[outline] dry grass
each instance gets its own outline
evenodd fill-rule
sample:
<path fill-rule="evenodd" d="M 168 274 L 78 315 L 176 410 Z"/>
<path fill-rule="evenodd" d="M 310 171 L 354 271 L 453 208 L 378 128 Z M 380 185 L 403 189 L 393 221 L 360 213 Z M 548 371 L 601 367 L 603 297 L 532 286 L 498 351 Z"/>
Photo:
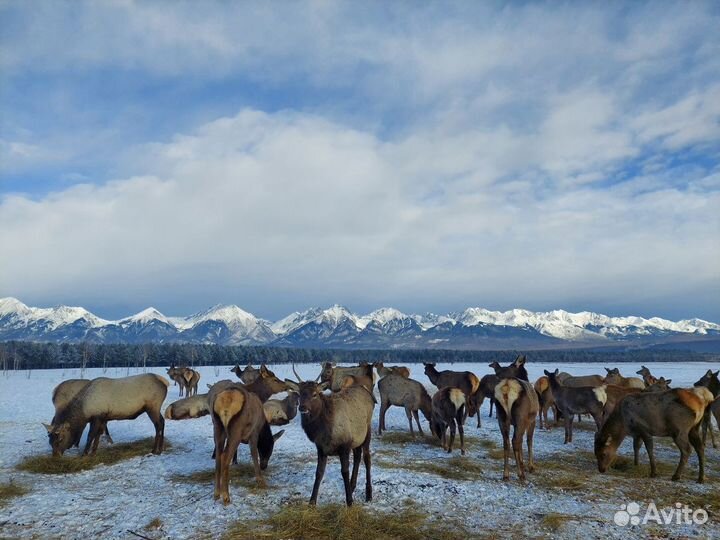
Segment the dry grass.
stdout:
<path fill-rule="evenodd" d="M 275 487 L 267 483 L 267 475 L 263 475 L 266 481 L 266 486 L 262 487 L 258 486 L 255 478 L 253 465 L 246 462 L 235 465 L 231 465 L 229 477 L 231 487 L 234 485 L 240 485 L 248 489 L 253 490 L 275 489 Z M 213 468 L 193 472 L 188 474 L 176 474 L 171 477 L 172 481 L 177 482 L 205 484 L 213 487 L 215 479 L 215 468 Z"/>
<path fill-rule="evenodd" d="M 556 533 L 563 525 L 569 521 L 579 520 L 583 517 L 573 515 L 551 512 L 540 517 L 540 526 L 545 529 Z"/>
<path fill-rule="evenodd" d="M 149 531 L 160 529 L 163 525 L 163 522 L 158 516 L 146 524 L 144 527 L 144 530 Z"/>
<path fill-rule="evenodd" d="M 40 474 L 64 474 L 75 473 L 95 468 L 100 465 L 111 465 L 125 460 L 150 454 L 153 448 L 154 438 L 148 438 L 129 443 L 118 443 L 99 449 L 95 455 L 87 456 L 66 456 L 54 457 L 50 454 L 28 456 L 15 466 L 18 470 Z M 171 447 L 169 441 L 165 438 L 165 452 Z"/>
<path fill-rule="evenodd" d="M 4 506 L 11 498 L 20 497 L 26 494 L 29 490 L 25 487 L 21 485 L 14 483 L 11 479 L 8 483 L 4 483 L 0 484 L 0 507 Z"/>
<path fill-rule="evenodd" d="M 284 506 L 276 513 L 266 518 L 237 523 L 231 527 L 223 538 L 227 540 L 257 539 L 262 540 L 353 540 L 361 539 L 396 540 L 423 540 L 430 538 L 441 540 L 459 540 L 467 538 L 478 538 L 455 522 L 450 528 L 429 520 L 427 515 L 411 504 L 391 513 L 379 512 L 356 505 L 350 508 L 336 504 L 313 507 L 304 502 L 293 502 Z"/>
<path fill-rule="evenodd" d="M 454 456 L 446 459 L 439 458 L 431 461 L 423 460 L 404 460 L 393 462 L 388 462 L 381 459 L 375 460 L 374 464 L 380 468 L 393 469 L 404 469 L 410 471 L 436 475 L 446 479 L 464 481 L 470 481 L 477 480 L 483 472 L 482 466 L 474 460 L 466 456 Z"/>

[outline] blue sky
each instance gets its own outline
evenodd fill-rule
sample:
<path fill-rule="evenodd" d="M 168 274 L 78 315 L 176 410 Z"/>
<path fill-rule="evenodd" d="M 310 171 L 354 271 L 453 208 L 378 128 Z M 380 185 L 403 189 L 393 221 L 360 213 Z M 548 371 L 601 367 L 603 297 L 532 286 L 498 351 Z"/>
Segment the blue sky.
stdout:
<path fill-rule="evenodd" d="M 359 312 L 390 305 L 408 312 L 447 312 L 467 307 L 590 310 L 608 313 L 720 320 L 720 8 L 714 2 L 593 5 L 582 3 L 334 3 L 56 2 L 0 2 L 0 250 L 0 296 L 13 295 L 32 305 L 80 304 L 105 317 L 120 316 L 153 305 L 168 314 L 193 312 L 215 303 L 234 303 L 270 320 L 311 305 L 342 303 Z"/>

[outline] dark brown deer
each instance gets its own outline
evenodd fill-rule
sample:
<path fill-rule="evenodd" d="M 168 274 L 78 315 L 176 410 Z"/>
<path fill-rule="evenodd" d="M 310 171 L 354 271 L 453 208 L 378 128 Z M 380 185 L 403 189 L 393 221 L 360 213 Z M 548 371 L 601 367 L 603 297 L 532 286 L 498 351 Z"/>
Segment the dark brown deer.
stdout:
<path fill-rule="evenodd" d="M 511 378 L 515 378 L 526 381 L 529 381 L 528 374 L 525 367 L 526 361 L 526 355 L 519 355 L 514 362 L 507 366 L 502 366 L 496 361 L 488 365 L 494 369 L 496 375 L 501 379 Z"/>
<path fill-rule="evenodd" d="M 461 455 L 465 455 L 464 436 L 463 426 L 468 414 L 467 405 L 469 398 L 461 389 L 452 387 L 443 387 L 432 396 L 432 411 L 430 424 L 432 433 L 441 440 L 443 448 L 446 452 L 451 453 L 455 437 L 456 430 L 459 432 Z M 450 434 L 448 439 L 447 433 L 449 428 Z"/>
<path fill-rule="evenodd" d="M 396 374 L 408 378 L 410 377 L 410 371 L 408 367 L 402 366 L 384 366 L 383 362 L 375 362 L 372 366 L 376 369 L 378 376 L 381 378 L 391 374 Z"/>
<path fill-rule="evenodd" d="M 616 386 L 617 385 L 605 385 L 606 399 L 601 420 L 601 426 L 606 420 L 612 414 L 622 400 L 628 395 L 644 391 L 637 388 Z"/>
<path fill-rule="evenodd" d="M 551 389 L 558 409 L 563 415 L 565 423 L 565 434 L 564 445 L 572 441 L 572 428 L 574 414 L 591 414 L 599 430 L 602 420 L 604 407 L 607 397 L 604 386 L 594 387 L 580 387 L 574 388 L 564 386 L 557 381 L 558 369 L 553 373 L 543 371 L 549 380 Z"/>
<path fill-rule="evenodd" d="M 636 374 L 641 375 L 644 383 L 646 387 L 650 386 L 655 383 L 658 379 L 652 375 L 650 371 L 646 366 L 642 365 L 640 370 L 637 371 Z"/>
<path fill-rule="evenodd" d="M 261 471 L 266 468 L 273 451 L 275 441 L 282 435 L 284 430 L 273 435 L 266 420 L 260 399 L 241 384 L 236 383 L 228 385 L 217 385 L 210 390 L 207 400 L 212 415 L 216 455 L 214 500 L 221 498 L 225 505 L 230 503 L 229 488 L 229 469 L 231 461 L 236 454 L 240 442 L 249 444 L 257 484 L 262 487 L 266 485 Z"/>
<path fill-rule="evenodd" d="M 646 388 L 642 391 L 647 392 L 660 391 L 669 390 L 672 379 L 666 379 L 661 376 L 661 377 L 654 380 L 656 381 L 645 387 Z"/>
<path fill-rule="evenodd" d="M 468 371 L 458 372 L 447 370 L 441 372 L 437 371 L 435 363 L 424 363 L 424 371 L 430 382 L 439 389 L 446 387 L 458 388 L 463 391 L 468 398 L 474 396 L 479 388 L 480 382 L 476 375 Z M 467 414 L 472 417 L 477 411 L 476 406 L 477 398 L 467 400 Z"/>
<path fill-rule="evenodd" d="M 58 384 L 53 391 L 52 400 L 55 410 L 55 414 L 51 422 L 54 425 L 58 416 L 81 391 L 85 389 L 90 382 L 88 379 L 69 379 Z M 105 422 L 100 426 L 101 435 L 105 435 L 109 443 L 114 444 L 108 430 Z M 78 437 L 73 446 L 78 447 L 80 442 L 82 431 L 79 432 Z"/>
<path fill-rule="evenodd" d="M 703 377 L 694 384 L 695 387 L 705 387 L 711 392 L 714 397 L 720 396 L 720 380 L 718 377 L 720 370 L 713 372 L 709 369 Z M 711 416 L 710 411 L 707 411 L 703 420 L 702 431 L 702 440 L 704 445 L 706 443 L 708 430 L 709 431 L 713 448 L 717 448 L 714 434 L 712 429 Z"/>
<path fill-rule="evenodd" d="M 495 389 L 495 399 L 498 405 L 496 411 L 499 426 L 503 437 L 504 465 L 503 480 L 509 480 L 510 427 L 514 427 L 512 442 L 513 453 L 518 470 L 518 476 L 522 482 L 526 479 L 522 450 L 522 438 L 526 435 L 528 450 L 528 472 L 534 472 L 533 447 L 533 440 L 535 427 L 539 409 L 538 397 L 532 385 L 527 381 L 511 378 L 513 379 L 501 379 Z"/>
<path fill-rule="evenodd" d="M 158 375 L 148 373 L 123 378 L 113 379 L 102 377 L 92 380 L 58 415 L 52 425 L 45 424 L 54 456 L 59 456 L 79 439 L 86 424 L 91 423 L 83 455 L 96 452 L 104 424 L 111 420 L 135 419 L 145 411 L 154 424 L 156 432 L 152 453 L 158 454 L 162 453 L 164 438 L 164 420 L 160 410 L 167 393 L 169 383 L 166 379 Z"/>
<path fill-rule="evenodd" d="M 605 378 L 599 375 L 595 375 L 573 376 L 565 373 L 563 378 L 558 373 L 558 380 L 563 386 L 576 388 L 579 387 L 597 387 L 605 384 Z"/>
<path fill-rule="evenodd" d="M 365 497 L 368 502 L 372 500 L 370 443 L 371 439 L 371 421 L 375 404 L 374 396 L 365 388 L 357 385 L 326 395 L 322 392 L 330 386 L 329 382 L 302 381 L 293 367 L 298 383 L 286 379 L 285 383 L 300 395 L 301 424 L 309 440 L 317 446 L 317 464 L 315 480 L 310 500 L 311 505 L 316 505 L 320 483 L 324 475 L 328 456 L 339 455 L 347 505 L 351 507 L 353 500 L 353 493 L 356 487 L 360 458 L 364 460 L 366 472 L 366 482 Z M 351 477 L 349 473 L 349 461 L 350 451 L 353 455 L 353 467 Z"/>
<path fill-rule="evenodd" d="M 605 368 L 607 374 L 604 380 L 604 384 L 619 386 L 629 388 L 636 388 L 642 390 L 646 386 L 642 379 L 635 377 L 625 377 L 621 375 L 618 368 L 609 369 Z"/>
<path fill-rule="evenodd" d="M 681 459 L 671 480 L 679 480 L 693 447 L 698 455 L 699 467 L 698 483 L 704 482 L 704 446 L 699 433 L 699 427 L 708 404 L 711 403 L 712 395 L 706 388 L 699 387 L 691 389 L 676 389 L 660 392 L 642 392 L 626 396 L 596 435 L 594 449 L 600 473 L 606 472 L 616 458 L 618 448 L 627 435 L 633 437 L 634 461 L 635 465 L 639 465 L 639 449 L 644 444 L 650 460 L 650 477 L 655 477 L 657 472 L 653 446 L 653 436 L 672 437 L 681 452 Z"/>
<path fill-rule="evenodd" d="M 420 424 L 418 411 L 422 412 L 427 421 L 431 422 L 432 406 L 431 399 L 426 389 L 421 383 L 398 374 L 390 374 L 380 379 L 378 385 L 381 401 L 378 432 L 379 436 L 385 429 L 385 418 L 387 410 L 391 406 L 403 407 L 407 415 L 411 434 L 414 434 L 412 420 L 414 416 L 420 434 L 424 434 Z"/>
<path fill-rule="evenodd" d="M 286 391 L 288 388 L 285 383 L 276 377 L 276 375 L 263 364 L 259 370 L 259 375 L 252 383 L 244 385 L 247 390 L 257 395 L 262 403 L 266 402 L 272 395 Z"/>

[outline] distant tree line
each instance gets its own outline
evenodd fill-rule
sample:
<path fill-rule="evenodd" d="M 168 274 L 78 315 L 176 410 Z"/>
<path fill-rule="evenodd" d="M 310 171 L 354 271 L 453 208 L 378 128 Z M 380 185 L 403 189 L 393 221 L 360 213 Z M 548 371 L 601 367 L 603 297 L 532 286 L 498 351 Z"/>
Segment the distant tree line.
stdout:
<path fill-rule="evenodd" d="M 0 342 L 0 365 L 3 370 L 18 370 L 56 368 L 126 367 L 143 367 L 181 365 L 194 366 L 272 363 L 272 364 L 333 362 L 340 363 L 374 362 L 403 363 L 437 362 L 442 363 L 472 363 L 487 364 L 495 360 L 504 363 L 510 362 L 520 353 L 526 354 L 530 362 L 558 363 L 577 362 L 605 362 L 609 364 L 628 362 L 648 363 L 660 361 L 675 362 L 720 361 L 720 355 L 679 350 L 656 350 L 652 349 L 622 350 L 615 349 L 601 350 L 476 351 L 466 350 L 358 350 L 312 349 L 254 346 L 222 346 L 210 344 L 92 344 L 46 343 L 19 341 Z"/>

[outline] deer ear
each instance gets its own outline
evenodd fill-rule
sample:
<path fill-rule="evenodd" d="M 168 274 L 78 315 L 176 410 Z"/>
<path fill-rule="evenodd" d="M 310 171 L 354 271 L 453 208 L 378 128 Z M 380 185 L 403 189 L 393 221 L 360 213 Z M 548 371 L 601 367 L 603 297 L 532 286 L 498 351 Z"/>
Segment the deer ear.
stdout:
<path fill-rule="evenodd" d="M 607 368 L 604 368 L 609 375 L 611 372 L 611 370 Z"/>
<path fill-rule="evenodd" d="M 554 370 L 554 375 L 557 375 L 559 372 L 559 368 L 556 368 L 555 372 Z"/>
<path fill-rule="evenodd" d="M 52 433 L 54 431 L 54 427 L 51 425 L 44 423 L 41 424 L 46 428 L 46 429 L 48 433 Z"/>
<path fill-rule="evenodd" d="M 515 362 L 516 366 L 521 366 L 526 363 L 526 359 L 524 355 L 522 355 L 517 358 Z"/>
<path fill-rule="evenodd" d="M 668 386 L 672 381 L 672 379 L 669 379 L 665 380 L 665 382 Z"/>
<path fill-rule="evenodd" d="M 715 372 L 714 375 L 716 377 L 718 377 L 720 374 L 720 370 L 719 370 Z"/>
<path fill-rule="evenodd" d="M 552 374 L 546 370 L 544 370 L 544 374 L 547 376 L 549 376 Z"/>
<path fill-rule="evenodd" d="M 273 440 L 276 441 L 284 434 L 285 430 L 280 430 L 280 431 L 274 434 L 273 435 Z"/>

